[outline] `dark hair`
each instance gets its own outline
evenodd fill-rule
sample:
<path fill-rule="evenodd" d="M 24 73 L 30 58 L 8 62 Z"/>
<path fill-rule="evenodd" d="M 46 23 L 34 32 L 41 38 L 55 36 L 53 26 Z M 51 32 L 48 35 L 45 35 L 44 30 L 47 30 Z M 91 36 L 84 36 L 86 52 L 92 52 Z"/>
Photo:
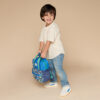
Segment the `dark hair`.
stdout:
<path fill-rule="evenodd" d="M 54 20 L 55 20 L 56 14 L 56 8 L 50 4 L 46 4 L 41 8 L 40 13 L 40 17 L 43 22 L 45 20 L 41 18 L 45 15 L 46 12 L 49 12 L 51 15 L 53 12 L 54 16 Z"/>

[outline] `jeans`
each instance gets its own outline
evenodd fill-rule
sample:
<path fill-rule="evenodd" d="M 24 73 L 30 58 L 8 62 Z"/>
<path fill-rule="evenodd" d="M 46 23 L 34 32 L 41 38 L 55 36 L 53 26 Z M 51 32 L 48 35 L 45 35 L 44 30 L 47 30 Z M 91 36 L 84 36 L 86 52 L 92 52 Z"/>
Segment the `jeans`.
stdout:
<path fill-rule="evenodd" d="M 62 85 L 62 87 L 66 85 L 69 85 L 68 79 L 66 73 L 64 72 L 63 65 L 64 54 L 60 53 L 62 54 L 60 54 L 54 58 L 52 59 L 47 59 L 50 67 L 51 73 L 51 75 L 54 77 L 49 80 L 52 82 L 57 82 L 57 75 L 59 76 L 61 85 Z M 56 74 L 56 73 L 57 73 L 58 74 Z"/>

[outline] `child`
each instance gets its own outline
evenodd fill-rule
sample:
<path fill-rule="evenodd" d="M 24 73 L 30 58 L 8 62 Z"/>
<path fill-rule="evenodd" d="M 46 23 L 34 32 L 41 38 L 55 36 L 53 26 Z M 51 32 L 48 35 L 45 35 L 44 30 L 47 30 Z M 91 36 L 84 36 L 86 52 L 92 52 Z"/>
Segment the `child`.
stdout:
<path fill-rule="evenodd" d="M 63 69 L 63 61 L 65 52 L 64 51 L 63 45 L 60 38 L 60 33 L 59 28 L 55 22 L 54 22 L 56 15 L 56 8 L 50 4 L 45 4 L 41 9 L 40 14 L 41 20 L 45 22 L 45 24 L 42 29 L 41 32 L 39 40 L 39 44 L 40 43 L 38 52 L 42 53 L 41 54 L 42 59 L 43 58 L 47 58 L 47 59 L 49 63 L 52 74 L 53 75 L 53 79 L 49 80 L 51 81 L 44 86 L 47 87 L 54 87 L 58 85 L 57 82 L 57 78 L 56 73 L 57 73 L 60 79 L 61 84 L 62 88 L 60 95 L 60 96 L 64 96 L 68 94 L 69 92 L 70 94 L 71 89 L 68 81 L 67 76 Z"/>

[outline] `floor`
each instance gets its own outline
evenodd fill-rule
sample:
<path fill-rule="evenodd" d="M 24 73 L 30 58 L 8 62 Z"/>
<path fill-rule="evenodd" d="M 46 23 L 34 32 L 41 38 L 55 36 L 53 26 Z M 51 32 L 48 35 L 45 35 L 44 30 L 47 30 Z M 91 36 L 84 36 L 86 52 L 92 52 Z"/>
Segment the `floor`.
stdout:
<path fill-rule="evenodd" d="M 32 78 L 31 69 L 27 70 L 20 70 L 20 69 L 16 71 L 16 74 L 11 74 L 7 80 L 6 79 L 6 83 L 2 84 L 2 86 L 0 86 L 0 100 L 48 100 L 62 100 L 60 99 L 67 100 L 99 100 L 100 98 L 100 68 L 95 69 L 97 68 L 85 67 L 80 68 L 78 67 L 69 67 L 71 68 L 67 68 L 66 74 L 67 72 L 68 77 L 72 90 L 70 94 L 69 94 L 65 97 L 60 97 L 59 95 L 61 88 L 60 82 L 58 77 L 58 82 L 59 86 L 56 88 L 49 88 L 49 89 L 42 87 L 44 86 L 40 84 L 33 79 Z"/>

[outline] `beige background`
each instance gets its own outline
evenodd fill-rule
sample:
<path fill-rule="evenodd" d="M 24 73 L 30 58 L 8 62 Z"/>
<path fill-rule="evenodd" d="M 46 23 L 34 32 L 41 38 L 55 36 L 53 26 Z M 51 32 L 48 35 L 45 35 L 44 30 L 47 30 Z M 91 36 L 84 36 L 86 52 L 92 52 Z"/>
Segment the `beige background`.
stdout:
<path fill-rule="evenodd" d="M 44 4 L 49 3 L 53 4 L 56 8 L 57 12 L 56 20 L 55 21 L 58 25 L 60 28 L 61 33 L 61 37 L 65 50 L 66 54 L 64 58 L 64 66 L 63 66 L 68 76 L 68 79 L 71 85 L 72 91 L 69 95 L 62 99 L 75 100 L 95 100 L 93 99 L 99 100 L 100 98 L 100 1 L 98 0 L 0 0 L 0 100 L 56 100 L 60 100 L 60 99 L 59 95 L 61 88 L 60 82 L 58 88 L 54 88 L 46 89 L 44 88 L 34 80 L 32 80 L 32 76 L 31 72 L 32 66 L 32 60 L 34 56 L 35 56 L 38 49 L 39 44 L 38 40 L 43 23 L 40 18 L 40 9 Z"/>

